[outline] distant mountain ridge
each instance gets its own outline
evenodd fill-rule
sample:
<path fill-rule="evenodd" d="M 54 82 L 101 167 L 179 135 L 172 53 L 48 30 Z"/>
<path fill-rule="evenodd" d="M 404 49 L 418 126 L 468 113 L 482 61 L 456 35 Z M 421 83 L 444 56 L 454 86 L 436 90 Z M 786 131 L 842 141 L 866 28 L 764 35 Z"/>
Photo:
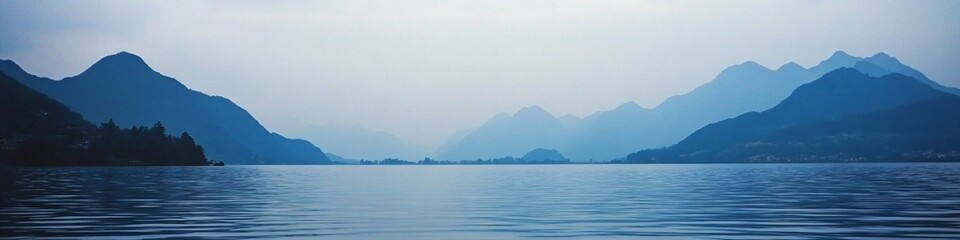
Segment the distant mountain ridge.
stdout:
<path fill-rule="evenodd" d="M 842 68 L 827 74 L 815 81 L 797 88 L 789 97 L 773 108 L 762 112 L 751 112 L 703 127 L 675 145 L 664 149 L 652 149 L 636 152 L 626 157 L 625 162 L 763 162 L 890 161 L 921 159 L 927 161 L 936 159 L 917 156 L 932 152 L 936 155 L 955 154 L 951 159 L 960 161 L 960 123 L 960 97 L 935 89 L 919 80 L 897 73 L 874 77 L 850 68 Z"/>
<path fill-rule="evenodd" d="M 569 160 L 555 149 L 545 149 L 539 148 L 531 151 L 522 156 L 520 159 L 521 162 L 533 163 L 538 162 L 563 162 Z"/>
<path fill-rule="evenodd" d="M 564 153 L 573 161 L 586 161 L 591 160 L 604 161 L 624 156 L 641 149 L 664 147 L 675 143 L 707 124 L 749 112 L 769 109 L 784 99 L 796 88 L 838 68 L 855 68 L 869 74 L 881 76 L 890 73 L 900 73 L 914 78 L 938 90 L 960 95 L 960 90 L 943 86 L 928 79 L 925 75 L 882 52 L 866 58 L 852 56 L 839 50 L 812 68 L 805 68 L 793 62 L 787 63 L 773 70 L 751 61 L 729 67 L 721 72 L 711 81 L 687 93 L 670 97 L 654 109 L 647 109 L 629 102 L 609 111 L 600 111 L 578 121 L 565 120 L 562 128 L 504 129 L 507 125 L 538 125 L 534 123 L 506 123 L 513 119 L 500 119 L 507 122 L 492 124 L 488 123 L 474 130 L 461 140 L 447 143 L 447 147 L 440 150 L 438 157 L 456 156 L 460 159 L 469 159 L 475 156 L 486 157 L 491 156 L 516 155 L 517 150 L 488 144 L 479 144 L 474 139 L 486 139 L 485 141 L 510 141 L 518 136 L 513 132 L 526 131 L 526 144 L 521 144 L 528 149 L 539 148 L 554 148 Z M 543 120 L 542 125 L 553 125 L 557 118 Z M 534 131 L 558 131 L 551 133 L 539 133 Z M 534 136 L 549 136 L 550 139 L 538 138 Z"/>
<path fill-rule="evenodd" d="M 390 158 L 411 159 L 421 159 L 427 156 L 426 151 L 401 140 L 395 136 L 386 132 L 370 130 L 358 125 L 349 126 L 336 124 L 320 125 L 309 124 L 292 118 L 270 120 L 271 124 L 278 126 L 274 129 L 287 135 L 305 139 L 324 148 L 325 152 L 334 154 L 345 159 L 352 159 L 375 160 Z"/>
<path fill-rule="evenodd" d="M 161 120 L 172 132 L 187 131 L 194 135 L 197 142 L 204 146 L 210 158 L 233 164 L 295 164 L 330 163 L 323 151 L 304 140 L 289 139 L 267 130 L 245 110 L 223 97 L 211 96 L 189 89 L 178 81 L 154 71 L 138 56 L 124 51 L 103 58 L 77 76 L 65 78 L 59 81 L 37 77 L 26 72 L 12 61 L 0 60 L 0 70 L 28 86 L 57 99 L 93 122 L 104 122 L 112 119 L 121 126 L 149 125 Z"/>
<path fill-rule="evenodd" d="M 519 156 L 531 150 L 545 146 L 554 146 L 558 144 L 565 138 L 566 128 L 562 122 L 538 106 L 524 107 L 512 115 L 500 114 L 489 120 L 481 127 L 462 138 L 455 144 L 449 145 L 444 147 L 438 157 L 439 159 L 455 161 L 477 159 L 489 159 L 504 156 Z"/>

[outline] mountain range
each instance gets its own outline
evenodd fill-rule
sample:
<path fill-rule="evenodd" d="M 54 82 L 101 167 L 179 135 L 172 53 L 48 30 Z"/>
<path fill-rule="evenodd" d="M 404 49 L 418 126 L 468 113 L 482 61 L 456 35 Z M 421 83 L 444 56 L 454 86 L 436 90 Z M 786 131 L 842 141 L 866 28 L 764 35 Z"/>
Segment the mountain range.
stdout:
<path fill-rule="evenodd" d="M 960 95 L 960 90 L 943 86 L 929 79 L 925 75 L 882 52 L 866 58 L 853 56 L 838 50 L 827 59 L 810 68 L 805 68 L 793 62 L 785 64 L 775 70 L 769 69 L 751 61 L 729 67 L 721 72 L 711 81 L 685 94 L 670 97 L 653 109 L 644 108 L 632 102 L 625 103 L 612 110 L 597 112 L 582 119 L 571 117 L 556 118 L 540 109 L 537 118 L 515 116 L 539 107 L 528 107 L 511 116 L 503 114 L 494 117 L 462 138 L 451 141 L 438 151 L 437 159 L 469 159 L 518 154 L 534 148 L 555 148 L 574 161 L 605 161 L 621 157 L 641 149 L 666 147 L 677 142 L 703 126 L 748 112 L 769 109 L 784 99 L 796 88 L 839 68 L 854 68 L 873 76 L 881 76 L 891 73 L 899 73 L 913 78 L 937 90 Z"/>
<path fill-rule="evenodd" d="M 376 160 L 389 158 L 412 159 L 421 159 L 427 155 L 427 151 L 420 147 L 408 143 L 387 132 L 370 130 L 362 126 L 337 124 L 317 125 L 308 123 L 292 118 L 281 118 L 269 121 L 275 131 L 284 133 L 286 135 L 304 139 L 324 148 L 329 157 L 331 153 L 338 157 L 350 162 L 350 159 L 361 160 Z"/>
<path fill-rule="evenodd" d="M 960 159 L 960 96 L 941 91 L 915 78 L 898 73 L 875 77 L 851 68 L 841 68 L 797 89 L 787 98 L 769 110 L 747 113 L 703 127 L 673 146 L 667 148 L 645 150 L 628 155 L 624 162 L 828 162 L 852 161 L 955 161 Z"/>
<path fill-rule="evenodd" d="M 0 70 L 25 85 L 61 102 L 92 122 L 105 122 L 112 120 L 121 126 L 152 125 L 160 120 L 170 132 L 190 132 L 199 144 L 204 147 L 209 158 L 233 164 L 321 164 L 330 162 L 321 149 L 304 140 L 290 139 L 267 130 L 245 110 L 226 98 L 208 95 L 188 88 L 175 79 L 163 75 L 153 70 L 138 56 L 123 51 L 103 58 L 78 75 L 59 80 L 37 77 L 26 72 L 11 60 L 0 60 Z"/>
<path fill-rule="evenodd" d="M 534 149 L 546 146 L 556 146 L 566 136 L 567 125 L 539 107 L 534 106 L 521 109 L 512 115 L 500 114 L 490 119 L 479 128 L 462 137 L 454 144 L 441 147 L 442 152 L 437 158 L 445 160 L 456 160 L 488 159 L 506 156 L 521 156 Z"/>
<path fill-rule="evenodd" d="M 555 149 L 575 161 L 605 160 L 651 162 L 673 153 L 689 156 L 685 151 L 731 150 L 748 140 L 759 142 L 787 139 L 828 137 L 833 135 L 803 135 L 796 131 L 812 124 L 838 128 L 866 118 L 862 114 L 894 116 L 880 111 L 897 111 L 924 116 L 936 115 L 896 107 L 930 101 L 917 107 L 927 109 L 952 107 L 950 97 L 960 95 L 960 90 L 940 85 L 916 70 L 882 52 L 866 58 L 852 56 L 840 51 L 813 67 L 805 68 L 795 63 L 787 63 L 773 71 L 751 61 L 729 67 L 711 81 L 685 94 L 671 97 L 655 108 L 649 109 L 631 102 L 581 118 L 567 115 L 558 118 L 537 106 L 526 107 L 513 114 L 498 114 L 479 127 L 454 135 L 436 154 L 437 159 L 454 161 L 519 156 L 537 149 Z M 114 122 L 122 127 L 149 126 L 161 121 L 169 132 L 189 132 L 204 149 L 209 158 L 233 164 L 301 164 L 332 163 L 329 158 L 344 159 L 419 158 L 425 152 L 405 143 L 390 134 L 356 127 L 332 125 L 283 124 L 284 130 L 337 150 L 329 155 L 306 140 L 291 139 L 269 131 L 245 110 L 226 98 L 208 95 L 188 88 L 176 80 L 154 71 L 138 55 L 122 52 L 103 58 L 78 75 L 60 80 L 38 77 L 28 73 L 10 60 L 0 60 L 0 71 L 25 85 L 54 99 L 92 122 Z M 741 151 L 737 153 L 708 155 L 720 161 L 733 161 L 750 154 Z M 923 150 L 937 152 L 944 148 Z"/>

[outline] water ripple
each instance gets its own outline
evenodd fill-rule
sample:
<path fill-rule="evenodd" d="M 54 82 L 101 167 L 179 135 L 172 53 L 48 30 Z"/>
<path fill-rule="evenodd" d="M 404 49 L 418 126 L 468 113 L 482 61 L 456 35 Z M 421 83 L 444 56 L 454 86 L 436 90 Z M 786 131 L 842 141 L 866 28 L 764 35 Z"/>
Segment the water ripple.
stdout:
<path fill-rule="evenodd" d="M 0 169 L 0 239 L 157 239 L 180 238 L 228 239 L 244 238 L 343 239 L 512 239 L 517 238 L 706 239 L 960 239 L 960 163 L 920 164 L 604 165 L 514 166 L 283 166 L 51 168 Z"/>

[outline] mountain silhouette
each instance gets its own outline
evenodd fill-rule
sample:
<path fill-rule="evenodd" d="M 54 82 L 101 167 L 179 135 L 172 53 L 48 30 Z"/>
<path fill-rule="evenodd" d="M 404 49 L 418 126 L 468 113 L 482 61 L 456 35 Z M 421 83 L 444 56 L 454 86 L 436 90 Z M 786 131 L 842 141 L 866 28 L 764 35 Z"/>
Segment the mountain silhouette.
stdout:
<path fill-rule="evenodd" d="M 922 128 L 922 124 L 912 123 L 899 126 L 896 122 L 926 121 L 932 123 L 929 128 L 956 131 L 948 119 L 956 118 L 959 108 L 948 108 L 956 103 L 957 96 L 940 91 L 916 79 L 897 73 L 873 77 L 851 68 L 841 68 L 827 74 L 815 81 L 797 88 L 790 96 L 771 109 L 761 112 L 751 112 L 703 127 L 675 145 L 665 149 L 644 150 L 630 155 L 625 160 L 631 162 L 733 162 L 756 161 L 833 161 L 829 156 L 849 156 L 838 160 L 861 159 L 852 156 L 864 157 L 863 153 L 891 147 L 888 143 L 895 142 L 903 148 L 905 136 L 890 134 L 908 132 L 912 134 L 930 131 Z M 857 141 L 845 141 L 849 148 L 837 142 L 824 140 L 836 136 L 856 137 Z M 917 106 L 910 108 L 904 106 L 934 100 L 931 107 Z M 932 150 L 915 148 L 924 145 L 912 145 L 911 150 Z M 884 126 L 870 130 L 862 126 Z M 910 120 L 903 120 L 911 116 L 925 116 Z M 865 145 L 877 148 L 861 151 Z M 932 109 L 927 112 L 915 109 Z M 872 155 L 869 159 L 880 159 Z M 912 141 L 917 136 L 909 136 Z M 887 155 L 882 159 L 891 159 Z M 834 144 L 830 147 L 821 147 Z"/>
<path fill-rule="evenodd" d="M 569 156 L 580 161 L 597 160 L 608 160 L 617 156 L 605 152 L 617 152 L 616 149 L 638 149 L 636 132 L 648 131 L 652 129 L 643 129 L 655 124 L 651 121 L 656 119 L 652 110 L 644 108 L 633 102 L 627 102 L 611 110 L 599 112 L 586 117 L 578 126 L 572 128 L 567 137 L 557 148 L 561 151 L 568 152 Z"/>
<path fill-rule="evenodd" d="M 0 61 L 0 71 L 8 74 L 26 85 L 60 101 L 92 122 L 105 122 L 111 119 L 121 126 L 150 125 L 160 120 L 172 132 L 190 132 L 199 144 L 203 145 L 209 158 L 233 164 L 303 164 L 330 162 L 322 151 L 307 141 L 287 138 L 267 130 L 245 110 L 224 97 L 212 96 L 189 89 L 178 81 L 154 71 L 138 56 L 124 51 L 103 58 L 77 76 L 65 78 L 59 81 L 37 77 L 26 72 L 13 62 L 8 60 Z"/>
<path fill-rule="evenodd" d="M 28 135 L 50 135 L 72 129 L 93 129 L 94 125 L 84 120 L 82 116 L 72 111 L 63 104 L 44 95 L 7 76 L 6 74 L 0 73 L 0 120 L 0 138 L 12 147 L 15 136 Z"/>
<path fill-rule="evenodd" d="M 938 90 L 956 95 L 960 95 L 960 89 L 944 86 L 930 79 L 925 75 L 919 71 L 901 63 L 900 61 L 895 58 L 890 56 L 883 52 L 880 52 L 872 56 L 863 60 L 864 61 L 873 64 L 890 72 L 902 74 L 913 78 Z"/>
<path fill-rule="evenodd" d="M 568 161 L 568 159 L 555 149 L 549 149 L 537 148 L 525 154 L 524 156 L 520 158 L 520 162 L 530 163 L 543 162 L 561 162 Z"/>
<path fill-rule="evenodd" d="M 390 158 L 409 159 L 421 159 L 427 156 L 426 151 L 405 142 L 390 133 L 370 130 L 358 125 L 351 126 L 338 124 L 318 125 L 311 124 L 290 118 L 272 120 L 278 126 L 275 130 L 286 135 L 305 139 L 313 143 L 324 147 L 328 157 L 333 153 L 340 157 L 347 159 L 360 159 L 373 160 Z"/>
<path fill-rule="evenodd" d="M 891 73 L 898 73 L 915 78 L 919 81 L 941 91 L 960 94 L 957 89 L 945 87 L 928 79 L 921 73 L 884 53 L 880 53 L 867 58 L 852 56 L 842 51 L 838 51 L 815 66 L 806 68 L 790 61 L 773 71 L 753 61 L 749 61 L 726 68 L 712 80 L 684 94 L 669 97 L 655 108 L 646 109 L 629 102 L 610 110 L 597 112 L 580 120 L 565 119 L 561 132 L 530 134 L 526 136 L 546 136 L 564 139 L 527 139 L 537 143 L 535 147 L 554 148 L 564 153 L 571 159 L 577 161 L 597 160 L 604 161 L 624 156 L 640 149 L 665 147 L 676 143 L 696 130 L 711 123 L 734 117 L 747 112 L 767 110 L 775 106 L 799 86 L 812 81 L 838 68 L 855 68 L 877 77 Z M 479 138 L 470 135 L 482 135 L 485 141 L 507 141 L 514 136 L 501 129 L 494 131 L 485 125 L 471 131 L 464 139 Z M 494 147 L 485 149 L 471 149 L 456 156 L 468 159 L 478 156 L 509 155 Z M 442 152 L 469 148 L 457 146 L 465 143 L 450 140 Z M 525 131 L 552 131 L 547 128 L 525 129 Z M 545 119 L 543 124 L 552 125 L 553 119 Z M 469 146 L 481 146 L 475 142 Z"/>
<path fill-rule="evenodd" d="M 556 146 L 562 139 L 567 131 L 562 122 L 538 106 L 523 107 L 513 115 L 499 114 L 489 120 L 477 129 L 471 132 L 454 143 L 441 148 L 438 159 L 456 161 L 478 159 L 489 159 L 504 156 L 518 156 L 532 149 Z"/>
<path fill-rule="evenodd" d="M 0 72 L 0 166 L 98 166 L 189 165 L 198 166 L 215 164 L 208 161 L 201 146 L 196 145 L 194 139 L 186 132 L 181 133 L 179 137 L 167 135 L 164 126 L 158 122 L 150 128 L 141 126 L 121 129 L 112 122 L 103 123 L 98 127 L 88 122 L 63 104 L 40 93 Z"/>
<path fill-rule="evenodd" d="M 328 152 L 324 154 L 328 157 L 326 158 L 330 159 L 333 162 L 341 164 L 359 164 L 361 160 L 345 158 Z"/>

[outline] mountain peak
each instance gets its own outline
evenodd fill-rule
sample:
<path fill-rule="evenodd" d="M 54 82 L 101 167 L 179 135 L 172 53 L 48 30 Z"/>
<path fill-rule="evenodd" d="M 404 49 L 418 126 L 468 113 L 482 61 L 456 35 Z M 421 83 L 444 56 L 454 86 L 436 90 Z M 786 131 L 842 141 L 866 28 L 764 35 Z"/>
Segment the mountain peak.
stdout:
<path fill-rule="evenodd" d="M 177 91 L 188 88 L 175 79 L 165 76 L 149 67 L 142 58 L 136 55 L 126 52 L 120 52 L 115 54 L 104 57 L 95 63 L 79 75 L 63 79 L 64 82 L 75 84 L 75 82 L 88 82 L 102 88 L 110 88 L 117 91 L 124 91 L 139 92 L 146 88 L 150 94 L 160 94 L 166 91 Z M 214 95 L 213 100 L 219 99 Z"/>
<path fill-rule="evenodd" d="M 134 54 L 122 50 L 121 52 L 111 55 L 102 58 L 85 71 L 85 73 L 103 71 L 115 73 L 140 73 L 147 72 L 151 73 L 156 72 L 148 66 L 142 58 Z"/>
<path fill-rule="evenodd" d="M 828 58 L 820 62 L 817 66 L 813 67 L 814 68 L 820 69 L 825 73 L 841 67 L 850 67 L 854 65 L 858 61 L 863 60 L 863 58 L 857 57 L 850 55 L 843 51 L 836 51 Z"/>
<path fill-rule="evenodd" d="M 141 59 L 140 57 L 132 53 L 125 51 L 121 51 L 117 53 L 106 57 L 125 57 L 132 58 Z"/>
<path fill-rule="evenodd" d="M 897 59 L 883 52 L 879 52 L 874 55 L 866 59 L 868 61 L 882 64 L 887 65 L 903 65 Z"/>
<path fill-rule="evenodd" d="M 547 114 L 545 115 L 550 115 L 550 114 L 538 106 L 535 105 L 531 106 L 525 107 L 521 109 L 514 114 L 514 117 L 525 115 L 542 115 Z"/>
<path fill-rule="evenodd" d="M 528 106 L 530 107 L 525 107 L 521 109 L 517 112 L 512 115 L 512 118 L 516 120 L 531 121 L 551 121 L 557 119 L 553 115 L 538 106 Z"/>
<path fill-rule="evenodd" d="M 750 60 L 749 60 L 740 64 L 734 65 L 727 68 L 727 70 L 748 71 L 770 71 L 772 70 L 754 61 Z"/>
<path fill-rule="evenodd" d="M 738 66 L 742 67 L 757 68 L 766 68 L 754 61 L 750 60 L 749 60 L 737 65 Z"/>
<path fill-rule="evenodd" d="M 726 79 L 739 80 L 749 76 L 756 76 L 760 74 L 765 74 L 773 71 L 753 61 L 747 61 L 740 64 L 730 66 L 724 69 L 717 77 L 714 81 L 724 81 L 720 79 Z"/>
<path fill-rule="evenodd" d="M 115 54 L 106 56 L 97 62 L 99 63 L 103 62 L 108 63 L 115 63 L 132 65 L 136 64 L 137 65 L 141 65 L 149 68 L 143 59 L 139 56 L 125 51 L 122 51 Z"/>
<path fill-rule="evenodd" d="M 822 62 L 854 62 L 860 59 L 860 58 L 851 55 L 841 50 L 839 50 L 835 52 L 828 58 Z"/>
<path fill-rule="evenodd" d="M 776 70 L 778 71 L 789 71 L 804 70 L 805 68 L 795 62 L 789 62 L 781 66 Z"/>
<path fill-rule="evenodd" d="M 870 58 L 893 58 L 884 52 L 879 52 L 877 53 Z"/>
<path fill-rule="evenodd" d="M 633 101 L 628 101 L 630 102 L 626 102 L 618 106 L 616 109 L 619 110 L 633 109 L 638 110 L 643 110 L 644 108 L 635 102 Z"/>
<path fill-rule="evenodd" d="M 830 59 L 835 58 L 852 58 L 853 56 L 841 50 L 837 50 L 839 51 L 835 51 L 830 57 Z"/>

